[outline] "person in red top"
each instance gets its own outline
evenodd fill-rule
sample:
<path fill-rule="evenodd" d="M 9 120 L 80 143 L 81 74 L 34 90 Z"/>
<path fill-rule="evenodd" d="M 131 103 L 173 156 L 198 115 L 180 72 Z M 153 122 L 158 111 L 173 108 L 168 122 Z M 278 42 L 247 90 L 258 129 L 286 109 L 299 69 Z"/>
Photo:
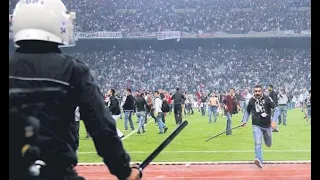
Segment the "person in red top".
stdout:
<path fill-rule="evenodd" d="M 227 119 L 226 130 L 226 135 L 232 135 L 232 131 L 229 129 L 233 128 L 231 127 L 232 121 L 232 115 L 240 109 L 239 103 L 235 96 L 235 90 L 234 88 L 230 88 L 229 94 L 225 96 L 224 100 L 223 101 L 223 106 L 225 110 L 225 114 Z"/>
<path fill-rule="evenodd" d="M 172 93 L 169 94 L 168 91 L 165 96 L 165 98 L 167 101 L 170 107 L 169 115 L 170 113 L 171 115 L 172 109 L 172 101 L 171 96 L 172 98 Z"/>

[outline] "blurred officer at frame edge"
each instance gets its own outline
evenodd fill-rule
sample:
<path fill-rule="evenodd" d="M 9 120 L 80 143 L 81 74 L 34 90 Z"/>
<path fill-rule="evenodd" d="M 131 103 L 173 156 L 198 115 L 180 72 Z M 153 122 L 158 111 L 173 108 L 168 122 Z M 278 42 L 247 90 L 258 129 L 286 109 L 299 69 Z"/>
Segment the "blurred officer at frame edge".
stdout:
<path fill-rule="evenodd" d="M 20 0 L 17 4 L 13 13 L 12 24 L 13 39 L 16 47 L 18 47 L 16 51 L 9 60 L 9 88 L 27 88 L 60 87 L 67 91 L 66 95 L 58 100 L 54 99 L 52 104 L 44 106 L 37 117 L 41 121 L 40 133 L 37 144 L 41 151 L 41 158 L 47 165 L 41 170 L 40 179 L 53 180 L 63 179 L 68 180 L 85 178 L 78 176 L 74 168 L 77 164 L 77 159 L 74 149 L 75 131 L 75 108 L 79 106 L 81 116 L 84 122 L 86 128 L 93 140 L 98 154 L 109 169 L 111 173 L 121 180 L 136 180 L 140 179 L 139 170 L 135 167 L 130 167 L 130 157 L 125 151 L 121 141 L 117 134 L 115 122 L 112 117 L 110 111 L 105 106 L 104 99 L 100 92 L 99 88 L 90 72 L 89 68 L 79 60 L 63 55 L 59 47 L 61 45 L 71 45 L 73 34 L 75 15 L 73 12 L 68 12 L 65 6 L 61 0 L 48 0 L 34 1 Z M 9 173 L 10 179 L 27 179 L 20 175 L 22 170 L 18 168 L 9 167 Z"/>

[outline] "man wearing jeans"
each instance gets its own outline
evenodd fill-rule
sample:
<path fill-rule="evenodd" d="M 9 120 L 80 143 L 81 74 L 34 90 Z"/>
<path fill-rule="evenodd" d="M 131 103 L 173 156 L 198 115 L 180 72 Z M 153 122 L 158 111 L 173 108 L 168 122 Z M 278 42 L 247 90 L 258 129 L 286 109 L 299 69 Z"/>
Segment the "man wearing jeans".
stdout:
<path fill-rule="evenodd" d="M 155 100 L 154 111 L 156 118 L 159 130 L 160 130 L 159 134 L 161 134 L 165 133 L 168 129 L 164 123 L 163 124 L 162 117 L 163 117 L 162 112 L 163 114 L 162 109 L 162 101 L 161 99 L 158 91 L 156 91 L 154 92 Z"/>
<path fill-rule="evenodd" d="M 288 102 L 288 97 L 284 89 L 281 89 L 279 94 L 278 95 L 278 105 L 280 112 L 279 120 L 278 124 L 279 126 L 282 122 L 284 124 L 282 125 L 287 125 L 287 118 Z M 278 131 L 278 128 L 277 129 Z"/>
<path fill-rule="evenodd" d="M 257 84 L 254 88 L 254 96 L 250 100 L 248 104 L 244 115 L 242 121 L 241 126 L 245 127 L 249 118 L 252 112 L 252 118 L 253 132 L 255 144 L 255 158 L 254 162 L 259 168 L 263 168 L 262 146 L 261 148 L 262 142 L 262 136 L 266 146 L 271 148 L 272 142 L 272 129 L 276 128 L 277 124 L 276 121 L 280 113 L 280 110 L 270 97 L 262 94 L 262 86 Z M 272 108 L 275 112 L 271 118 Z"/>
<path fill-rule="evenodd" d="M 144 96 L 144 93 L 142 93 L 136 98 L 135 103 L 136 113 L 139 123 L 139 125 L 137 133 L 140 134 L 141 134 L 141 131 L 140 131 L 142 128 L 142 133 L 145 133 L 146 132 L 144 127 L 144 123 L 146 115 L 146 111 L 147 103 Z"/>
<path fill-rule="evenodd" d="M 122 106 L 123 108 L 123 110 L 125 114 L 125 119 L 124 123 L 125 127 L 125 130 L 128 130 L 128 121 L 129 121 L 131 129 L 134 130 L 134 127 L 132 119 L 132 114 L 134 110 L 134 107 L 135 99 L 132 95 L 131 93 L 132 93 L 131 89 L 127 89 L 126 93 L 127 93 L 126 99 L 124 105 Z"/>
<path fill-rule="evenodd" d="M 189 93 L 187 93 L 186 98 L 188 101 L 188 103 L 186 105 L 188 112 L 188 114 L 194 114 L 193 107 L 193 103 L 194 99 L 193 101 L 193 95 Z"/>
<path fill-rule="evenodd" d="M 208 103 L 209 108 L 207 108 L 211 110 L 209 112 L 208 110 L 209 119 L 209 123 L 212 123 L 212 113 L 214 117 L 214 123 L 216 123 L 217 119 L 217 114 L 218 108 L 220 105 L 220 103 L 215 93 L 212 93 Z"/>
<path fill-rule="evenodd" d="M 226 135 L 232 135 L 232 131 L 230 129 L 232 128 L 231 123 L 232 125 L 232 114 L 237 110 L 236 108 L 240 109 L 239 103 L 238 102 L 235 96 L 235 90 L 234 88 L 230 88 L 229 95 L 226 95 L 223 101 L 225 111 L 226 119 L 227 117 L 226 131 Z"/>

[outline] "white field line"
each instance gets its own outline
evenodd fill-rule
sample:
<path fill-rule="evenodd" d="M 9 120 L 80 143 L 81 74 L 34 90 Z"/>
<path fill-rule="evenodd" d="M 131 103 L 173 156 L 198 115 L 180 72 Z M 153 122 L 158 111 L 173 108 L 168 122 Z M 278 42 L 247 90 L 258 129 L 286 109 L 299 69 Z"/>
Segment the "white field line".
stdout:
<path fill-rule="evenodd" d="M 133 134 L 137 132 L 138 128 L 136 128 L 136 129 L 127 135 L 123 138 L 122 137 L 122 141 L 128 138 L 133 135 Z M 150 123 L 154 121 L 150 120 L 149 119 L 149 123 L 148 121 L 147 124 L 144 125 L 146 126 Z M 79 152 L 78 153 L 79 155 Z M 80 154 L 81 154 L 81 153 L 80 152 Z"/>
<path fill-rule="evenodd" d="M 172 153 L 252 153 L 255 151 L 251 150 L 227 150 L 223 151 L 162 151 L 161 153 L 169 154 Z M 272 152 L 287 153 L 304 152 L 311 152 L 311 150 L 263 150 L 263 152 Z M 152 151 L 128 151 L 128 153 L 133 154 L 148 154 Z M 78 154 L 96 154 L 96 152 L 78 152 Z"/>
<path fill-rule="evenodd" d="M 252 161 L 214 161 L 210 162 L 152 162 L 149 164 L 154 165 L 183 165 L 187 164 L 192 165 L 208 165 L 227 164 L 251 164 L 254 162 Z M 311 162 L 311 160 L 302 160 L 298 161 L 264 161 L 264 164 L 310 164 Z M 104 163 L 78 163 L 78 166 L 104 166 Z M 130 162 L 133 164 L 142 163 L 140 162 Z"/>

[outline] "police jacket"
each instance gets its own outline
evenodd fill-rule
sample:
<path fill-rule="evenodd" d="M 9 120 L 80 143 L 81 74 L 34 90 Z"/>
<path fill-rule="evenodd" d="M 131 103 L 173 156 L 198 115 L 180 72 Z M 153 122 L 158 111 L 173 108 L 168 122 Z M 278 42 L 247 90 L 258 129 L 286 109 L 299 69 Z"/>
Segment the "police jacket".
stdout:
<path fill-rule="evenodd" d="M 124 179 L 130 175 L 131 169 L 129 166 L 130 158 L 124 149 L 121 141 L 117 134 L 115 122 L 113 119 L 109 110 L 105 105 L 104 99 L 101 94 L 98 86 L 90 72 L 89 68 L 82 62 L 74 58 L 62 54 L 57 45 L 52 43 L 37 41 L 30 41 L 22 44 L 16 51 L 9 60 L 9 88 L 31 88 L 54 87 L 60 87 L 68 91 L 64 96 L 58 99 L 52 99 L 52 103 L 47 104 L 35 114 L 31 110 L 30 113 L 36 116 L 41 121 L 40 134 L 37 143 L 41 150 L 41 159 L 47 163 L 47 167 L 51 167 L 66 168 L 77 164 L 77 157 L 72 147 L 75 146 L 76 131 L 75 120 L 75 109 L 79 105 L 81 118 L 84 122 L 87 131 L 91 136 L 94 142 L 98 155 L 102 157 L 104 162 L 108 167 L 111 173 L 115 175 L 120 179 Z"/>

